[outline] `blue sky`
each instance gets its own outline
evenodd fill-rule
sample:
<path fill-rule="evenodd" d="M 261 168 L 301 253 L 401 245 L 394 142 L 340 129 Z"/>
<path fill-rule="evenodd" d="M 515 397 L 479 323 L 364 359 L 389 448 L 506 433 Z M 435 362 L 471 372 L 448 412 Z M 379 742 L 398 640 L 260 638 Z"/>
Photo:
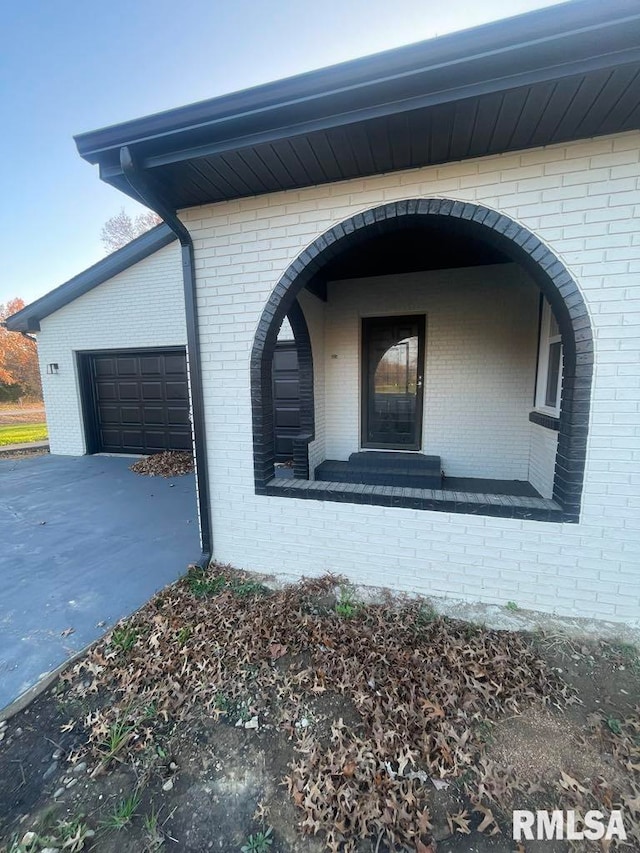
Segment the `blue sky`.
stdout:
<path fill-rule="evenodd" d="M 123 207 L 133 215 L 142 208 L 99 180 L 96 169 L 79 158 L 72 138 L 74 134 L 463 28 L 554 4 L 559 0 L 345 0 L 183 0 L 112 0 L 108 4 L 87 0 L 24 0 L 5 4 L 0 39 L 0 105 L 3 125 L 0 135 L 0 257 L 0 303 L 18 295 L 30 302 L 104 256 L 99 234 L 103 223 Z"/>

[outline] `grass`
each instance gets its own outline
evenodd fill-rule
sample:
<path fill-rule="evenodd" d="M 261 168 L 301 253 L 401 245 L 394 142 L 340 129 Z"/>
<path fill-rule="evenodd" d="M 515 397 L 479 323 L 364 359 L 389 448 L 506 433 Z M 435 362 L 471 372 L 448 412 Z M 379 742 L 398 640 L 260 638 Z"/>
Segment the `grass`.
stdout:
<path fill-rule="evenodd" d="M 264 832 L 259 832 L 248 836 L 247 841 L 241 848 L 241 853 L 265 853 L 272 844 L 272 840 L 271 836 L 272 828 L 270 827 Z"/>
<path fill-rule="evenodd" d="M 214 595 L 221 591 L 226 582 L 223 575 L 212 576 L 202 569 L 198 568 L 191 568 L 187 576 L 187 583 L 190 590 L 196 598 L 201 598 L 210 595 Z"/>
<path fill-rule="evenodd" d="M 348 619 L 356 615 L 362 609 L 362 603 L 357 600 L 353 589 L 345 585 L 340 587 L 340 596 L 335 608 L 336 612 L 340 617 Z"/>
<path fill-rule="evenodd" d="M 249 580 L 241 581 L 233 577 L 229 583 L 229 587 L 236 596 L 241 597 L 260 596 L 268 593 L 268 588 L 258 582 Z"/>
<path fill-rule="evenodd" d="M 125 626 L 117 628 L 112 632 L 111 642 L 119 651 L 124 653 L 130 650 L 135 644 L 138 638 L 138 634 L 136 630 L 126 625 Z"/>
<path fill-rule="evenodd" d="M 620 735 L 623 729 L 621 721 L 615 717 L 609 716 L 606 720 L 606 724 L 609 729 L 613 734 Z"/>
<path fill-rule="evenodd" d="M 102 821 L 101 827 L 106 830 L 121 830 L 130 824 L 140 804 L 140 795 L 136 792 L 134 792 L 127 797 L 121 800 L 116 806 L 111 814 Z"/>
<path fill-rule="evenodd" d="M 218 693 L 215 698 L 214 704 L 215 708 L 225 716 L 233 723 L 241 722 L 245 724 L 251 717 L 246 700 L 239 698 L 231 699 L 222 693 Z"/>
<path fill-rule="evenodd" d="M 105 737 L 100 746 L 100 750 L 103 755 L 103 760 L 106 765 L 113 759 L 117 759 L 119 754 L 129 741 L 133 732 L 133 727 L 121 719 L 110 726 Z"/>
<path fill-rule="evenodd" d="M 48 437 L 47 427 L 45 423 L 36 423 L 34 424 L 20 424 L 4 426 L 0 426 L 0 446 L 22 443 L 26 443 L 46 440 Z"/>
<path fill-rule="evenodd" d="M 154 804 L 151 805 L 151 811 L 144 815 L 144 830 L 147 842 L 147 848 L 151 850 L 156 850 L 164 843 L 164 837 L 162 829 L 159 823 L 159 812 L 156 812 Z"/>
<path fill-rule="evenodd" d="M 416 626 L 418 630 L 423 630 L 429 627 L 437 618 L 437 613 L 434 607 L 429 603 L 423 603 L 420 607 L 416 617 Z"/>
<path fill-rule="evenodd" d="M 251 580 L 242 580 L 238 578 L 227 579 L 224 575 L 212 575 L 206 570 L 199 568 L 191 568 L 187 575 L 187 584 L 194 597 L 201 598 L 220 593 L 223 589 L 228 588 L 235 595 L 240 598 L 263 595 L 268 593 L 268 589 L 261 583 Z"/>
<path fill-rule="evenodd" d="M 180 646 L 183 646 L 188 640 L 191 635 L 192 630 L 189 626 L 184 626 L 178 631 L 177 636 L 177 641 Z"/>

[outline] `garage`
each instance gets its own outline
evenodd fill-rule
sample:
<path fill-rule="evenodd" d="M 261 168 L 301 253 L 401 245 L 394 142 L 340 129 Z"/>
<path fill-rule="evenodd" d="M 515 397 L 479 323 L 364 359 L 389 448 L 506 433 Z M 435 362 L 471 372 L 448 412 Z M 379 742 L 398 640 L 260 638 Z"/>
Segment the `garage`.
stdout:
<path fill-rule="evenodd" d="M 79 356 L 79 365 L 83 388 L 83 407 L 87 447 L 87 452 L 147 454 L 167 450 L 190 450 L 192 445 L 190 419 L 186 356 L 184 348 L 107 351 L 84 353 Z"/>

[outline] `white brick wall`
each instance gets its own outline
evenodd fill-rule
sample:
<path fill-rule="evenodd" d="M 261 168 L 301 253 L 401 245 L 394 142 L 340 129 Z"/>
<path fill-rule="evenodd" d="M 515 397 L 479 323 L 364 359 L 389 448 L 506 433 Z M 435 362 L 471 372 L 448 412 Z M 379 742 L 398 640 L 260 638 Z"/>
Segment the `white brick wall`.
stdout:
<path fill-rule="evenodd" d="M 186 345 L 186 332 L 180 250 L 177 243 L 172 243 L 80 297 L 43 320 L 37 338 L 51 453 L 77 455 L 85 454 L 85 442 L 75 354 L 79 351 Z M 46 374 L 46 365 L 52 362 L 59 363 L 58 375 Z"/>
<path fill-rule="evenodd" d="M 529 481 L 544 498 L 552 498 L 556 455 L 558 443 L 558 432 L 530 422 L 530 440 Z"/>
<path fill-rule="evenodd" d="M 325 368 L 326 458 L 345 460 L 360 447 L 360 341 L 362 316 L 426 313 L 426 353 L 424 377 L 424 410 L 422 452 L 441 456 L 445 475 L 527 480 L 529 468 L 530 428 L 528 417 L 532 407 L 536 362 L 539 290 L 517 265 L 508 264 L 452 270 L 445 270 L 330 283 L 325 312 Z"/>
<path fill-rule="evenodd" d="M 516 601 L 521 607 L 640 623 L 640 241 L 635 218 L 640 215 L 640 133 L 633 133 L 268 195 L 186 210 L 183 217 L 195 239 L 201 325 L 215 556 L 238 566 L 293 576 L 337 570 L 362 583 L 490 602 Z M 490 205 L 519 221 L 549 245 L 576 277 L 593 320 L 596 359 L 583 506 L 580 524 L 549 523 L 255 496 L 253 482 L 249 355 L 262 308 L 283 272 L 305 247 L 328 228 L 359 211 L 392 199 L 442 196 Z"/>

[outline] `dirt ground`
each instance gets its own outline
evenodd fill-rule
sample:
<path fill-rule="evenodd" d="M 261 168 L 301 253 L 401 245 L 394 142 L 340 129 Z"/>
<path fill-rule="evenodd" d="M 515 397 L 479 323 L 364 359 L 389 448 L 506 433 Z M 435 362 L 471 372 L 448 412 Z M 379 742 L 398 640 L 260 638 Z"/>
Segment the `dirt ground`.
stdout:
<path fill-rule="evenodd" d="M 0 726 L 0 851 L 85 850 L 124 853 L 158 850 L 280 852 L 337 850 L 379 853 L 404 849 L 427 853 L 546 853 L 606 849 L 594 842 L 528 842 L 519 846 L 511 838 L 510 816 L 512 808 L 622 808 L 632 850 L 640 850 L 640 799 L 640 659 L 630 646 L 492 631 L 435 617 L 425 604 L 360 605 L 336 579 L 296 592 L 269 592 L 252 580 L 215 567 L 210 573 L 192 574 L 116 629 L 25 710 Z"/>

